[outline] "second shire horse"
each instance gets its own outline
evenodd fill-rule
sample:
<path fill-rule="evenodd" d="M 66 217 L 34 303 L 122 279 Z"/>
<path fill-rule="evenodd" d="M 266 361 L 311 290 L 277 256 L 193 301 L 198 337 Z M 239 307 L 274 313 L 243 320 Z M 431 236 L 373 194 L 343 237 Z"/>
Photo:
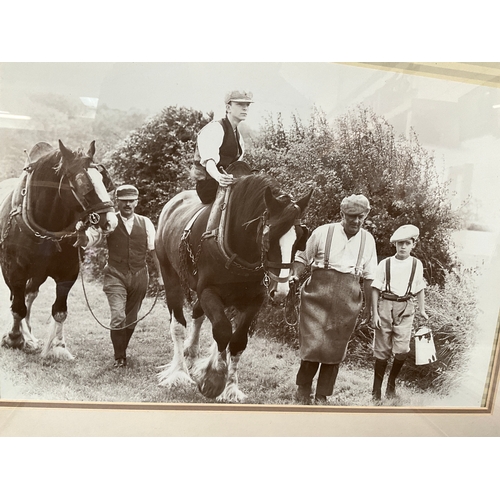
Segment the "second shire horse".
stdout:
<path fill-rule="evenodd" d="M 279 186 L 273 178 L 263 174 L 239 176 L 229 188 L 220 188 L 213 207 L 201 204 L 195 191 L 186 191 L 178 194 L 166 204 L 159 218 L 156 245 L 164 281 L 167 305 L 170 312 L 170 332 L 174 346 L 173 359 L 159 375 L 160 385 L 167 386 L 195 382 L 203 396 L 221 401 L 242 402 L 246 397 L 238 387 L 237 367 L 240 357 L 247 345 L 249 329 L 265 298 L 266 290 L 272 300 L 280 304 L 289 292 L 290 267 L 296 250 L 304 247 L 308 229 L 300 221 L 313 191 L 298 201 L 280 191 Z M 200 330 L 205 316 L 210 320 L 214 342 L 210 356 L 205 359 L 198 359 Z M 194 291 L 192 331 L 185 345 L 187 324 L 183 311 L 185 293 L 190 299 Z M 229 312 L 236 316 L 228 318 Z"/>
<path fill-rule="evenodd" d="M 34 348 L 38 347 L 38 341 L 31 332 L 30 317 L 31 308 L 41 286 L 49 276 L 56 282 L 56 297 L 52 307 L 52 327 L 48 340 L 43 347 L 42 356 L 63 359 L 74 359 L 66 346 L 63 331 L 63 324 L 67 316 L 67 297 L 79 274 L 79 265 L 75 226 L 77 222 L 98 227 L 105 232 L 113 230 L 118 222 L 109 193 L 114 187 L 104 167 L 93 163 L 96 142 L 91 143 L 87 153 L 68 150 L 60 140 L 58 150 L 46 143 L 39 143 L 32 148 L 22 176 L 16 182 L 8 181 L 8 189 L 0 208 L 0 261 L 4 278 L 11 294 L 12 328 L 2 337 L 1 346 L 21 349 L 28 345 Z"/>

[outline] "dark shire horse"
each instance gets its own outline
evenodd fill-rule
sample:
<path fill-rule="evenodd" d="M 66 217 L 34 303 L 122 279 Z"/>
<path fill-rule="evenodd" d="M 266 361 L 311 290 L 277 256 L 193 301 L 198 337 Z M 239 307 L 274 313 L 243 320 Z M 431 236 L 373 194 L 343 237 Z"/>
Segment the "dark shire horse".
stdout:
<path fill-rule="evenodd" d="M 167 386 L 196 382 L 201 393 L 206 397 L 235 402 L 244 401 L 245 395 L 238 389 L 237 370 L 238 361 L 247 344 L 249 329 L 265 298 L 266 290 L 272 300 L 281 303 L 288 293 L 291 263 L 296 249 L 305 245 L 308 229 L 299 221 L 313 192 L 296 202 L 288 194 L 282 194 L 275 180 L 265 174 L 239 176 L 230 188 L 219 188 L 212 212 L 210 205 L 202 205 L 195 191 L 181 192 L 166 204 L 159 218 L 156 245 L 156 251 L 161 265 L 165 288 L 167 305 L 170 312 L 170 332 L 174 346 L 174 355 L 171 363 L 163 367 L 159 377 L 160 385 Z M 197 360 L 200 329 L 206 314 L 211 323 L 214 342 L 211 354 L 207 359 Z M 193 290 L 196 294 L 193 307 L 192 333 L 184 347 L 186 321 L 183 313 L 184 293 L 190 295 Z M 236 314 L 230 320 L 227 313 Z M 188 370 L 188 362 L 191 369 L 191 376 Z"/>
<path fill-rule="evenodd" d="M 79 222 L 85 227 L 93 225 L 105 232 L 113 230 L 117 224 L 117 219 L 109 193 L 114 187 L 104 167 L 93 163 L 95 144 L 93 140 L 87 153 L 70 151 L 59 140 L 59 149 L 55 149 L 46 143 L 38 143 L 29 153 L 24 171 L 17 184 L 5 197 L 0 207 L 0 261 L 4 278 L 11 292 L 12 328 L 2 339 L 2 345 L 10 348 L 38 347 L 38 341 L 31 332 L 30 317 L 31 307 L 40 287 L 49 276 L 56 282 L 56 299 L 52 306 L 52 329 L 42 351 L 42 356 L 64 359 L 74 359 L 66 347 L 63 332 L 63 323 L 67 316 L 67 296 L 78 276 L 79 264 L 75 226 Z"/>

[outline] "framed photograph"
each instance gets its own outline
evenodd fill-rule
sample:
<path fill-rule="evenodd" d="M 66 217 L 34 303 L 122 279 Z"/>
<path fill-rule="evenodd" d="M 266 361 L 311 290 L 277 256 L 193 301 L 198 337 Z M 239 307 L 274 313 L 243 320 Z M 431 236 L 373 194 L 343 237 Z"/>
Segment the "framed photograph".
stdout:
<path fill-rule="evenodd" d="M 0 62 L 0 257 L 5 280 L 1 280 L 0 435 L 241 436 L 499 436 L 498 412 L 500 259 L 499 233 L 500 63 L 169 62 Z M 361 258 L 356 312 L 343 343 L 334 340 L 336 356 L 308 358 L 305 353 L 306 292 L 317 268 L 328 267 L 309 246 L 321 238 L 319 229 L 332 224 L 345 236 L 344 248 L 333 234 L 334 261 L 357 235 L 367 234 L 377 254 Z M 409 240 L 420 278 L 412 273 L 407 291 L 388 298 L 386 259 L 398 259 L 398 242 Z M 143 280 L 144 296 L 119 314 L 113 265 L 135 288 Z M 311 316 L 337 323 L 342 295 L 322 284 L 319 291 L 325 306 L 315 305 Z M 372 288 L 391 306 L 392 319 L 384 328 L 373 320 Z M 362 226 L 350 236 L 344 225 L 363 196 Z M 336 366 L 337 371 L 322 394 L 318 377 L 325 366 Z M 215 182 L 212 200 L 202 203 L 198 186 L 207 179 Z M 206 126 L 217 142 L 216 154 L 202 143 Z M 309 383 L 301 383 L 303 361 L 315 363 Z M 196 285 L 211 278 L 205 297 L 196 296 Z M 298 277 L 292 264 L 300 253 L 305 268 Z M 232 170 L 228 166 L 244 162 L 252 172 Z M 126 230 L 127 209 L 136 225 Z M 285 256 L 286 234 L 291 234 L 289 257 Z M 123 228 L 123 239 L 112 239 L 117 227 Z M 253 193 L 260 201 L 250 208 Z M 218 170 L 210 176 L 210 160 Z M 377 290 L 377 269 L 383 278 Z"/>

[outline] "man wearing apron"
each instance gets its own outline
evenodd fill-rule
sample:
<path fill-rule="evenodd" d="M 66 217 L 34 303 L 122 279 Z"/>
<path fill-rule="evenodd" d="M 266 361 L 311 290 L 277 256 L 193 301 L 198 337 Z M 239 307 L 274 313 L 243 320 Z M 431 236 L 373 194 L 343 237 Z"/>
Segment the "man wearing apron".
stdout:
<path fill-rule="evenodd" d="M 341 222 L 322 225 L 313 231 L 307 243 L 305 250 L 297 253 L 293 268 L 294 279 L 298 279 L 310 264 L 312 273 L 302 288 L 299 321 L 299 337 L 301 362 L 296 381 L 298 387 L 296 397 L 297 401 L 308 405 L 311 401 L 313 380 L 319 368 L 319 372 L 314 399 L 317 404 L 327 403 L 327 397 L 332 395 L 340 363 L 345 359 L 348 342 L 354 330 L 357 318 L 363 306 L 363 296 L 359 279 L 363 278 L 363 287 L 365 299 L 365 320 L 369 319 L 372 299 L 371 286 L 377 265 L 377 258 L 375 242 L 373 236 L 361 227 L 370 210 L 369 200 L 364 195 L 352 195 L 343 199 L 340 208 L 342 217 Z"/>

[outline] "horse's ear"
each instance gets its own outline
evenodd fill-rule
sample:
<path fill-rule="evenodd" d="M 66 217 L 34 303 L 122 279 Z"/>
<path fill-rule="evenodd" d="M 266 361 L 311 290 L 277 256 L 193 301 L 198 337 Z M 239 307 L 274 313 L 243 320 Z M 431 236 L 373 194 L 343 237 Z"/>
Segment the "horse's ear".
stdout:
<path fill-rule="evenodd" d="M 276 200 L 276 199 L 272 193 L 271 188 L 268 186 L 265 191 L 264 196 L 265 203 L 270 213 L 273 213 L 279 210 L 282 206 L 278 200 Z"/>
<path fill-rule="evenodd" d="M 63 158 L 72 159 L 74 156 L 73 152 L 66 148 L 62 142 L 63 141 L 59 140 L 59 148 Z"/>
<path fill-rule="evenodd" d="M 90 145 L 89 149 L 87 153 L 87 157 L 88 155 L 92 160 L 95 153 L 95 140 L 93 140 Z"/>
<path fill-rule="evenodd" d="M 312 188 L 310 192 L 296 203 L 299 207 L 301 210 L 301 212 L 302 214 L 308 205 L 311 197 L 314 190 L 314 188 Z"/>

